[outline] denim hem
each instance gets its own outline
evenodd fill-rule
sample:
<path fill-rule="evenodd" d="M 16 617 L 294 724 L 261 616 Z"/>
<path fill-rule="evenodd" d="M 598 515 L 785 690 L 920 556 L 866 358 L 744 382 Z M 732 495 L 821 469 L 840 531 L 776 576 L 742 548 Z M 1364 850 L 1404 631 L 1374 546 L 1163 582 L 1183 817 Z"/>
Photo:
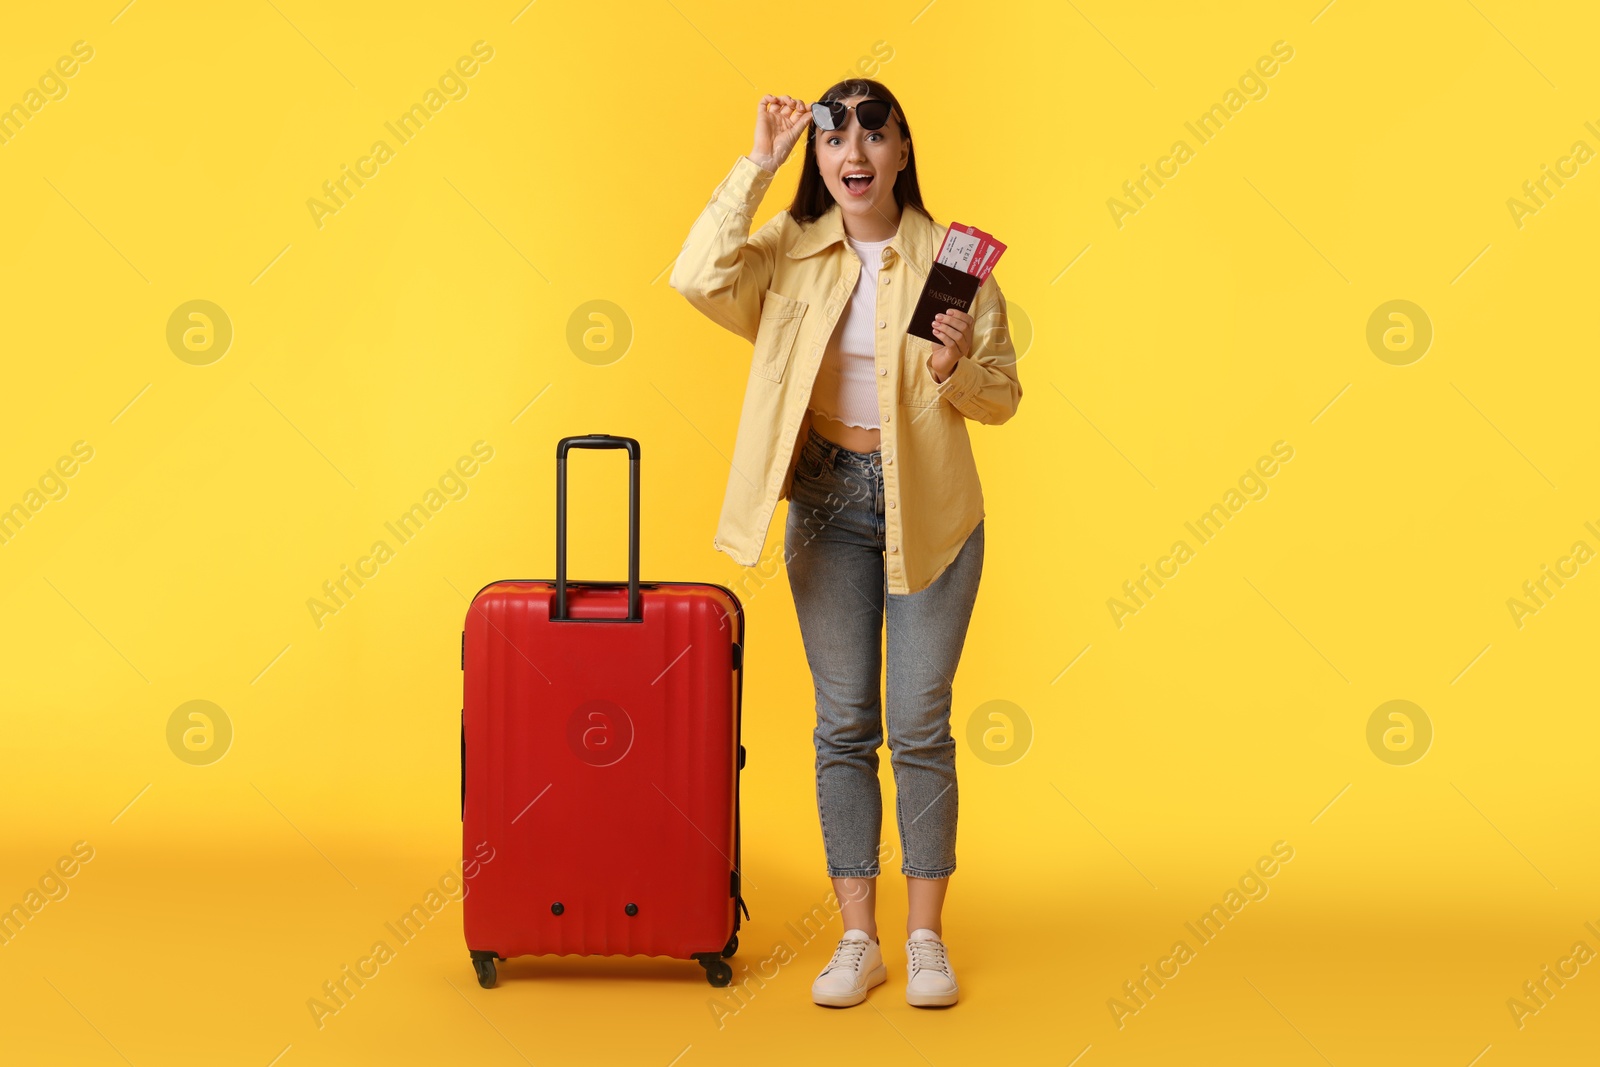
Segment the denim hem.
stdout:
<path fill-rule="evenodd" d="M 880 873 L 879 868 L 836 868 L 829 865 L 826 875 L 830 878 L 878 877 Z"/>
<path fill-rule="evenodd" d="M 904 876 L 932 879 L 948 877 L 955 871 L 956 867 L 952 865 L 939 871 L 933 872 L 925 872 L 908 867 L 902 867 L 901 872 Z"/>

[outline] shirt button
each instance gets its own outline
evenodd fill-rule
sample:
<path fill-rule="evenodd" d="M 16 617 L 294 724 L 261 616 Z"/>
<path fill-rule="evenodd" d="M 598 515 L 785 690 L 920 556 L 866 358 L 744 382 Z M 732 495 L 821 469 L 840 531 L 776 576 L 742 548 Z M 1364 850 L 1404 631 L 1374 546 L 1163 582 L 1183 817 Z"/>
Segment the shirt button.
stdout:
<path fill-rule="evenodd" d="M 880 376 L 885 376 L 887 372 L 887 368 L 883 366 L 880 370 Z"/>
<path fill-rule="evenodd" d="M 880 321 L 879 325 L 880 329 L 886 328 L 886 322 Z"/>
<path fill-rule="evenodd" d="M 890 545 L 890 553 L 898 553 L 898 545 Z"/>
<path fill-rule="evenodd" d="M 882 283 L 886 286 L 892 284 L 892 279 L 885 278 Z"/>
<path fill-rule="evenodd" d="M 892 500 L 888 502 L 888 506 L 892 509 L 896 507 L 896 502 Z"/>

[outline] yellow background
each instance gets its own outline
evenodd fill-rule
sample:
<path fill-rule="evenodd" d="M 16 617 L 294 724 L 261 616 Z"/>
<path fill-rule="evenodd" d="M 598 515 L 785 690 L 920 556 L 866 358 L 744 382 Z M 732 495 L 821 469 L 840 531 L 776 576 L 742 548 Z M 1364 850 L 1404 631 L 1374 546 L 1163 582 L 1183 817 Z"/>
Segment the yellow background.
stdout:
<path fill-rule="evenodd" d="M 4 1062 L 178 1064 L 509 1063 L 970 1062 L 997 1049 L 1020 1063 L 1576 1064 L 1595 1060 L 1600 966 L 1591 962 L 1519 1030 L 1505 1003 L 1600 926 L 1594 665 L 1600 566 L 1592 561 L 1519 629 L 1505 603 L 1600 522 L 1594 427 L 1594 251 L 1600 180 L 1592 161 L 1519 229 L 1505 203 L 1600 123 L 1588 6 L 1473 3 L 1022 4 L 752 5 L 725 0 L 361 5 L 108 1 L 10 9 L 0 41 L 0 104 L 18 100 L 79 39 L 95 54 L 0 152 L 5 219 L 1 505 L 19 501 L 77 440 L 95 454 L 0 552 L 5 724 L 0 902 L 19 901 L 77 840 L 95 855 L 0 953 Z M 986 572 L 954 698 L 962 797 L 959 863 L 944 924 L 964 999 L 947 1013 L 904 1004 L 903 895 L 892 815 L 880 918 L 892 980 L 853 1012 L 816 1009 L 807 993 L 840 928 L 803 942 L 788 927 L 827 899 L 812 773 L 810 684 L 784 578 L 762 584 L 711 548 L 750 348 L 696 314 L 665 282 L 688 226 L 748 140 L 761 92 L 814 98 L 880 43 L 893 51 L 876 71 L 906 104 L 933 213 L 986 228 L 1011 246 L 997 277 L 1032 325 L 1016 418 L 973 431 L 989 512 Z M 514 959 L 492 992 L 475 986 L 454 902 L 319 1031 L 306 1004 L 458 863 L 458 642 L 467 597 L 494 578 L 553 576 L 553 443 L 592 431 L 643 441 L 643 576 L 742 588 L 749 620 L 744 851 L 750 907 L 737 978 L 789 946 L 732 1017 L 693 963 L 658 959 Z M 1279 439 L 1295 458 L 1136 615 L 1117 628 L 1106 604 Z M 1107 1005 L 1280 839 L 1296 850 L 1269 888 L 1120 1029 Z M 320 629 L 305 604 L 481 439 L 494 459 Z M 321 229 L 305 206 L 480 39 L 494 58 Z M 574 457 L 573 577 L 623 576 L 624 466 L 616 452 Z M 217 703 L 235 730 L 223 760 L 191 767 L 167 748 L 168 717 L 190 699 Z M 1394 298 L 1423 307 L 1435 331 L 1423 359 L 1395 367 L 1366 346 L 1368 316 Z M 235 339 L 210 366 L 180 362 L 165 340 L 173 309 L 199 298 L 225 309 Z M 1389 765 L 1365 741 L 1373 709 L 1399 698 L 1424 708 L 1435 737 L 1420 762 Z M 633 342 L 604 366 L 580 360 L 565 339 L 573 310 L 596 299 L 624 309 Z M 1295 53 L 1209 145 L 1184 130 L 1280 39 Z M 1035 734 L 1024 756 L 967 747 L 968 719 L 991 699 L 1015 703 Z M 1120 229 L 1106 203 L 1182 137 L 1196 156 Z M 791 160 L 756 219 L 780 211 L 795 182 Z"/>

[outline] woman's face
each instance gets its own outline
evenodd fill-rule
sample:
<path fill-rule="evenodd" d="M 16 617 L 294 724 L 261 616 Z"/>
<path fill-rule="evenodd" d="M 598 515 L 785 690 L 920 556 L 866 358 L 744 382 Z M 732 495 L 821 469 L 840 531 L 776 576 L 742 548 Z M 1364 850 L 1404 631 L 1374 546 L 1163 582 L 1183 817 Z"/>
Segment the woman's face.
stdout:
<path fill-rule="evenodd" d="M 879 130 L 863 130 L 851 110 L 842 130 L 815 130 L 815 151 L 820 174 L 827 188 L 846 215 L 868 220 L 876 215 L 898 226 L 898 213 L 893 190 L 899 171 L 906 166 L 909 156 L 909 142 L 902 136 L 895 113 Z M 863 95 L 844 98 L 845 103 L 854 105 L 869 97 Z M 845 181 L 851 175 L 864 175 L 871 180 L 854 179 Z"/>

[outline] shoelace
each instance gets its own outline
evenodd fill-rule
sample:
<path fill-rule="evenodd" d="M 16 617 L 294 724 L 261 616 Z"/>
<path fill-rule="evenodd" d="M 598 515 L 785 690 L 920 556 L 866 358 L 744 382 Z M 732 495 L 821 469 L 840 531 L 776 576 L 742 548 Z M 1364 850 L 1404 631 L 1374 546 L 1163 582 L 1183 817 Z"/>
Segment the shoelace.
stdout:
<path fill-rule="evenodd" d="M 908 942 L 909 948 L 909 968 L 912 975 L 921 970 L 937 971 L 953 977 L 949 966 L 945 947 L 942 941 L 930 940 L 913 940 Z"/>
<path fill-rule="evenodd" d="M 830 962 L 824 970 L 824 974 L 841 966 L 851 970 L 859 970 L 861 958 L 870 941 L 851 938 L 840 941 Z"/>

